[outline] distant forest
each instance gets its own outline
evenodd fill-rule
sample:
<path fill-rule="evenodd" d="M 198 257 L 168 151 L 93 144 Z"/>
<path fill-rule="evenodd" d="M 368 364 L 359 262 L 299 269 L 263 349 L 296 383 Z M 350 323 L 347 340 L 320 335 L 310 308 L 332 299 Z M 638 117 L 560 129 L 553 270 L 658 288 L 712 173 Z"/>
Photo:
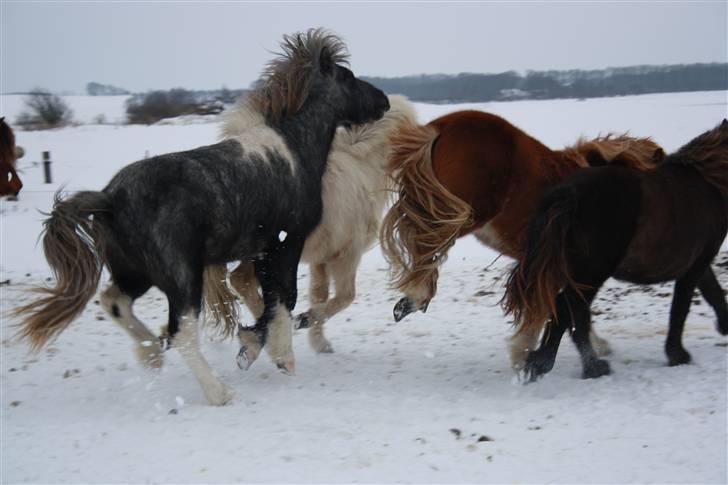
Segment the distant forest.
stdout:
<path fill-rule="evenodd" d="M 623 67 L 598 70 L 528 71 L 523 75 L 513 71 L 495 74 L 462 73 L 457 75 L 429 74 L 391 78 L 361 76 L 389 94 L 403 94 L 415 101 L 435 103 L 476 102 L 528 99 L 587 98 L 671 92 L 728 90 L 728 63 Z M 195 98 L 198 103 L 212 103 L 230 104 L 247 90 L 222 88 L 210 90 L 186 90 L 179 88 L 168 92 L 183 91 Z M 126 90 L 117 87 L 92 82 L 87 84 L 87 94 L 92 95 L 129 94 Z M 161 91 L 146 93 L 136 93 L 136 99 Z"/>
<path fill-rule="evenodd" d="M 389 93 L 404 94 L 413 100 L 436 103 L 477 102 L 500 100 L 569 98 L 587 98 L 669 92 L 728 90 L 728 63 L 655 66 L 638 66 L 597 70 L 539 71 L 528 71 L 524 76 L 514 71 L 495 74 L 464 73 L 456 75 L 424 75 L 393 78 L 362 77 Z"/>

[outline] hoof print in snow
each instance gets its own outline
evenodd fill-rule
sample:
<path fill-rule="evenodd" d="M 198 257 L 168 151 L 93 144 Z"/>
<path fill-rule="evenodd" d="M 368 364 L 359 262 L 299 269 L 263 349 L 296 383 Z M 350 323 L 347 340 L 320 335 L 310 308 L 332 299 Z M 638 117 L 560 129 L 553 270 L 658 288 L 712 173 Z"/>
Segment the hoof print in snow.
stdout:
<path fill-rule="evenodd" d="M 180 412 L 175 408 L 172 408 L 168 413 L 170 415 L 176 415 Z"/>
<path fill-rule="evenodd" d="M 478 439 L 477 442 L 487 442 L 494 441 L 493 439 L 485 435 L 481 435 Z"/>
<path fill-rule="evenodd" d="M 460 430 L 456 428 L 452 428 L 448 430 L 454 435 L 456 439 L 460 439 L 462 434 L 461 430 Z"/>

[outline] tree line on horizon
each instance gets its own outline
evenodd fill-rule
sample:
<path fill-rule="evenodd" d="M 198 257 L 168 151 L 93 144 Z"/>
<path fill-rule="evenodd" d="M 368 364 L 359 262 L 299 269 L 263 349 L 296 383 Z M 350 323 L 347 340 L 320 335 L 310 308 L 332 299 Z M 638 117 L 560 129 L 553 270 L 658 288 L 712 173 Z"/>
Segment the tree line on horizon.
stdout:
<path fill-rule="evenodd" d="M 528 99 L 587 98 L 656 93 L 719 90 L 728 90 L 728 63 L 650 66 L 638 66 L 592 70 L 571 70 L 529 71 L 524 75 L 511 71 L 494 74 L 463 73 L 456 75 L 423 75 L 392 78 L 374 77 L 362 77 L 389 93 L 403 94 L 415 101 L 442 103 L 463 102 L 474 102 Z"/>
<path fill-rule="evenodd" d="M 361 76 L 387 93 L 407 95 L 413 101 L 436 103 L 479 102 L 536 99 L 575 98 L 579 99 L 657 93 L 695 91 L 728 90 L 728 63 L 625 67 L 594 70 L 568 70 L 528 71 L 523 75 L 514 71 L 492 74 L 462 73 L 455 75 L 431 74 L 388 78 Z M 178 88 L 133 94 L 126 102 L 127 116 L 130 123 L 152 124 L 161 119 L 189 114 L 204 115 L 218 114 L 248 90 L 244 89 L 230 89 L 224 87 L 214 90 L 190 90 Z M 30 92 L 26 102 L 26 108 L 17 119 L 17 123 L 29 129 L 63 126 L 72 122 L 72 113 L 61 97 L 41 88 L 37 88 Z M 88 95 L 130 95 L 129 91 L 111 85 L 91 82 L 86 85 Z"/>
<path fill-rule="evenodd" d="M 672 92 L 728 90 L 728 63 L 709 63 L 654 66 L 637 66 L 591 70 L 565 70 L 527 71 L 524 75 L 514 71 L 493 74 L 473 73 L 462 73 L 454 75 L 438 74 L 427 74 L 397 77 L 360 76 L 390 94 L 404 94 L 414 101 L 439 103 L 456 102 L 474 102 L 531 99 L 586 98 Z M 227 105 L 247 89 L 230 90 L 225 87 L 217 90 L 186 90 L 200 101 L 219 100 Z M 129 94 L 128 91 L 108 85 L 90 83 L 86 86 L 88 94 L 94 95 L 118 93 Z"/>

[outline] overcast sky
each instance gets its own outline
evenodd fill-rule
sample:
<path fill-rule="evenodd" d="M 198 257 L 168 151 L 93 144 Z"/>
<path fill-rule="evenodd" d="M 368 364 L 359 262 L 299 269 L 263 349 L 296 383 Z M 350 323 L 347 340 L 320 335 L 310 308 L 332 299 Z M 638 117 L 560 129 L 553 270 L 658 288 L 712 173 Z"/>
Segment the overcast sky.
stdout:
<path fill-rule="evenodd" d="M 350 48 L 353 72 L 364 75 L 391 76 L 426 73 L 499 72 L 508 70 L 585 69 L 633 65 L 727 61 L 728 14 L 725 0 L 709 2 L 686 1 L 670 2 L 479 2 L 475 3 L 277 2 L 37 2 L 0 0 L 1 27 L 0 92 L 24 91 L 37 86 L 57 91 L 83 91 L 87 81 L 113 84 L 134 91 L 180 87 L 201 89 L 249 87 L 277 47 L 282 34 L 322 25 L 341 35 Z"/>

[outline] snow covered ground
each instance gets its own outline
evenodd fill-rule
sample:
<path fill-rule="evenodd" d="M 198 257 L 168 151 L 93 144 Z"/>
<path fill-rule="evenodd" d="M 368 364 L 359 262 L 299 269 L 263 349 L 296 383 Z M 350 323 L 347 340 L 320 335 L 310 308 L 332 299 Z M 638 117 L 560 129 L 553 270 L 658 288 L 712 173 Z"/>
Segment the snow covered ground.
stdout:
<path fill-rule="evenodd" d="M 428 310 L 394 325 L 390 310 L 399 295 L 387 288 L 386 267 L 377 246 L 366 255 L 360 270 L 358 300 L 326 326 L 336 354 L 314 355 L 301 331 L 295 337 L 297 376 L 282 376 L 264 356 L 246 373 L 235 367 L 236 344 L 207 337 L 203 349 L 213 368 L 236 392 L 235 402 L 223 408 L 207 407 L 200 388 L 176 352 L 169 352 L 163 370 L 155 375 L 137 367 L 128 338 L 93 304 L 56 342 L 36 356 L 12 338 L 14 320 L 2 316 L 0 480 L 4 483 L 398 482 L 719 483 L 727 482 L 727 340 L 716 333 L 711 308 L 697 295 L 686 326 L 685 345 L 695 359 L 692 365 L 668 369 L 663 351 L 672 285 L 641 287 L 610 281 L 595 302 L 595 328 L 612 343 L 612 376 L 582 382 L 578 354 L 566 338 L 553 371 L 538 383 L 524 386 L 514 382 L 504 345 L 511 328 L 497 304 L 502 292 L 502 276 L 510 261 L 488 250 L 469 237 L 457 242 L 441 275 L 438 295 Z M 17 132 L 17 142 L 27 150 L 19 165 L 25 186 L 18 202 L 1 201 L 0 282 L 0 309 L 3 313 L 31 297 L 22 291 L 50 276 L 36 239 L 55 190 L 100 189 L 120 167 L 142 157 L 215 142 L 218 126 L 211 124 L 140 126 L 87 125 L 43 132 Z M 550 146 L 559 147 L 585 135 L 628 130 L 635 135 L 650 135 L 669 152 L 726 117 L 726 91 L 585 100 L 533 101 L 440 106 L 417 104 L 422 121 L 456 109 L 475 107 L 500 114 Z M 72 107 L 88 122 L 102 112 L 109 121 L 120 120 L 119 98 L 69 98 Z M 166 321 L 166 305 L 160 292 L 152 290 L 136 304 L 136 313 L 154 329 Z M 728 288 L 728 249 L 725 244 L 714 265 L 723 288 Z M 40 152 L 52 151 L 54 184 L 43 185 Z M 12 120 L 21 106 L 17 96 L 2 96 L 0 113 Z M 301 296 L 297 311 L 306 309 L 307 267 L 299 270 Z"/>

